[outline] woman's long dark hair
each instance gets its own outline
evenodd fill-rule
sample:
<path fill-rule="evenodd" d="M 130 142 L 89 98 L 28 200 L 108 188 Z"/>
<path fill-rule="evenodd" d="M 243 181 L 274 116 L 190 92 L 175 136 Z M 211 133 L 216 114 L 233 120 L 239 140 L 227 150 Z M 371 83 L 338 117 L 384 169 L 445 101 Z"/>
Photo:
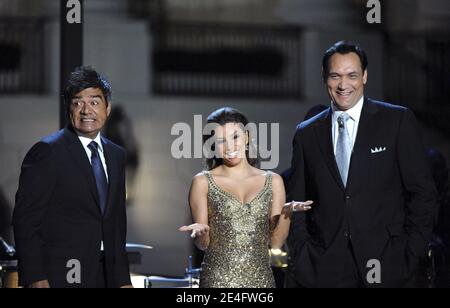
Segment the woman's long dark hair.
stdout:
<path fill-rule="evenodd" d="M 244 128 L 249 122 L 247 118 L 243 113 L 236 109 L 228 107 L 224 107 L 215 111 L 208 116 L 207 120 L 207 124 L 217 124 L 222 126 L 228 123 L 234 123 L 243 125 Z M 259 167 L 259 158 L 250 158 L 250 150 L 253 150 L 254 153 L 257 153 L 255 147 L 249 135 L 249 143 L 247 148 L 246 146 L 246 158 L 249 164 L 254 167 Z M 206 169 L 211 170 L 223 164 L 223 159 L 215 156 L 211 158 L 206 158 Z M 203 135 L 203 145 L 209 138 L 213 137 L 214 131 L 211 135 Z M 214 145 L 212 145 L 212 151 L 215 151 Z M 243 131 L 247 134 L 249 134 L 248 130 Z"/>

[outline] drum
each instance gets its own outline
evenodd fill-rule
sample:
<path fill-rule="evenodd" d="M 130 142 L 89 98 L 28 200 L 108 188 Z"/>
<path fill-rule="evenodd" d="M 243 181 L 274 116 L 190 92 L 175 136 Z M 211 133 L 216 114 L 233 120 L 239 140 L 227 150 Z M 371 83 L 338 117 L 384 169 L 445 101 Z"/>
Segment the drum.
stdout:
<path fill-rule="evenodd" d="M 0 261 L 0 288 L 19 288 L 18 278 L 17 261 L 15 260 L 13 261 Z"/>

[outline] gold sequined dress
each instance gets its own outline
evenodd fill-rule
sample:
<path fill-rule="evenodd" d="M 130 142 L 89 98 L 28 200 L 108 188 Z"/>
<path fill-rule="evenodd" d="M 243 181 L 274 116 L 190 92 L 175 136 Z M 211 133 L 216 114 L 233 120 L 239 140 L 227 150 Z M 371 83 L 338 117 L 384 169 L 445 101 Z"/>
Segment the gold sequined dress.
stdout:
<path fill-rule="evenodd" d="M 210 229 L 210 243 L 204 257 L 200 282 L 200 287 L 205 288 L 275 288 L 275 283 L 270 264 L 269 245 L 270 214 L 272 203 L 272 174 L 268 171 L 264 187 L 249 203 L 244 204 L 233 195 L 220 188 L 215 182 L 210 172 L 205 171 L 204 173 L 208 180 L 208 218 Z"/>

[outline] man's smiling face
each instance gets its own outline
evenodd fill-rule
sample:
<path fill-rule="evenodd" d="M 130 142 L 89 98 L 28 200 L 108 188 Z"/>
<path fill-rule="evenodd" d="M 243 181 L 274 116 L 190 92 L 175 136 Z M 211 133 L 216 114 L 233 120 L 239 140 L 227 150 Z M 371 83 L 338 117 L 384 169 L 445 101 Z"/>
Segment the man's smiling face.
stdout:
<path fill-rule="evenodd" d="M 348 110 L 355 106 L 364 94 L 364 86 L 367 81 L 367 70 L 363 71 L 360 59 L 356 53 L 351 52 L 346 54 L 335 53 L 329 60 L 329 71 L 326 79 L 327 89 L 330 97 L 338 109 L 344 111 Z"/>

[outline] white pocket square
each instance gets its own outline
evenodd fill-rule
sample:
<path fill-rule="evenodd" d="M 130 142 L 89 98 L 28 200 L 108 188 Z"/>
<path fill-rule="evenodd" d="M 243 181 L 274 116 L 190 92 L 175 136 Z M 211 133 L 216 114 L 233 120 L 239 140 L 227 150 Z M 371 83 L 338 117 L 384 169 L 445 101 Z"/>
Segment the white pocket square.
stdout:
<path fill-rule="evenodd" d="M 371 153 L 374 154 L 383 152 L 387 150 L 386 147 L 377 147 L 373 149 L 371 149 Z"/>

